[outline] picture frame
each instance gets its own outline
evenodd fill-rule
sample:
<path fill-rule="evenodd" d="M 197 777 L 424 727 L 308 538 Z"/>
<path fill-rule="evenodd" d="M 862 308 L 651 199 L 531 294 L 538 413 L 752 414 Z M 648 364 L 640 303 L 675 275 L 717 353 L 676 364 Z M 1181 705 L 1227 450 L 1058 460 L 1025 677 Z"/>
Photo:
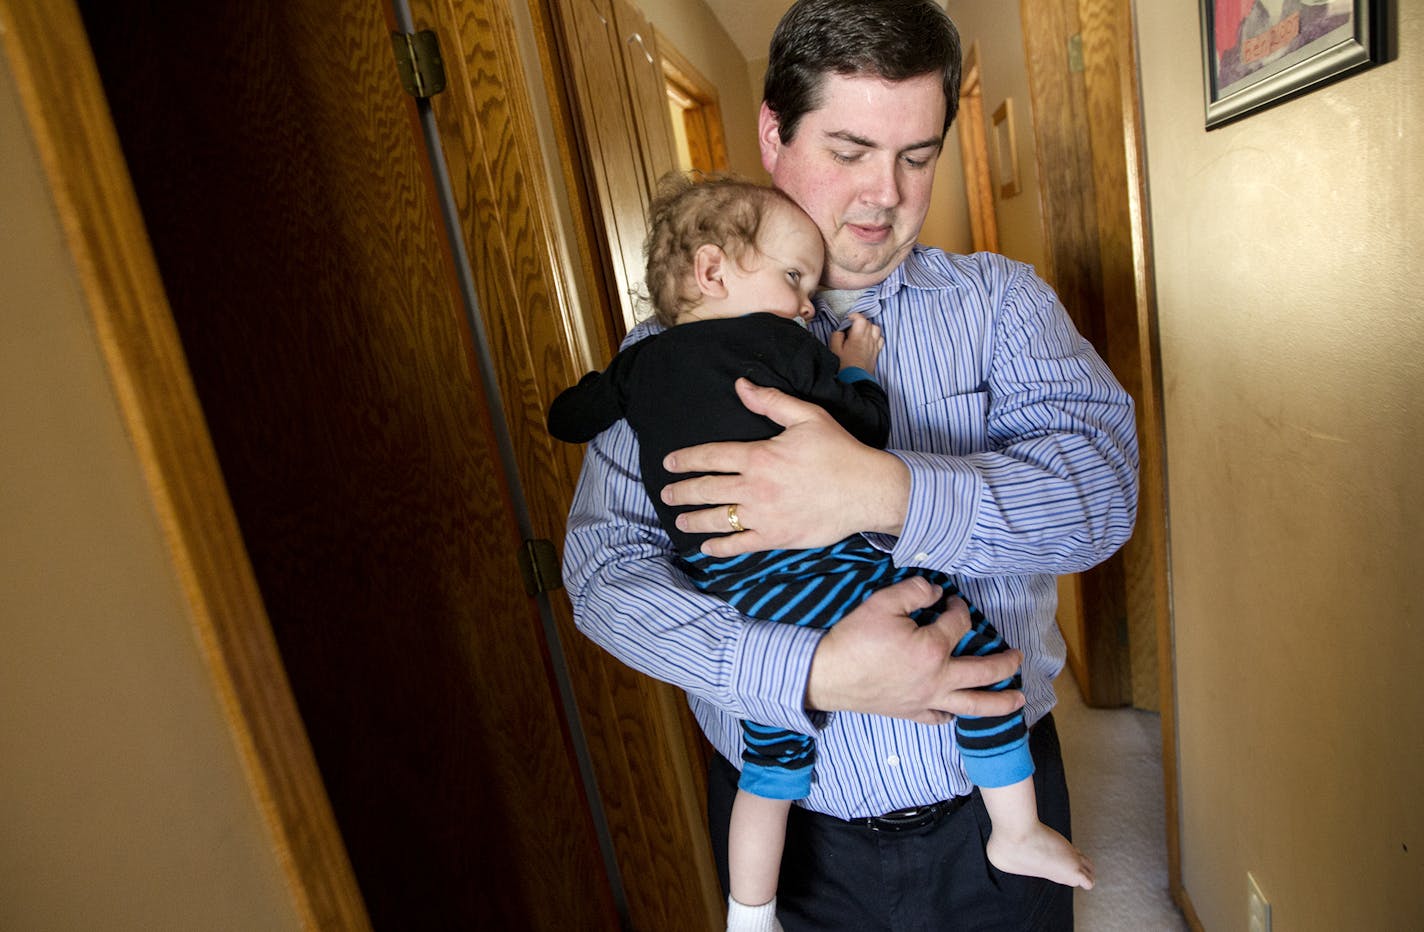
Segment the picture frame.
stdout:
<path fill-rule="evenodd" d="M 1392 52 L 1391 24 L 1392 0 L 1200 0 L 1206 128 L 1210 130 L 1385 61 Z"/>

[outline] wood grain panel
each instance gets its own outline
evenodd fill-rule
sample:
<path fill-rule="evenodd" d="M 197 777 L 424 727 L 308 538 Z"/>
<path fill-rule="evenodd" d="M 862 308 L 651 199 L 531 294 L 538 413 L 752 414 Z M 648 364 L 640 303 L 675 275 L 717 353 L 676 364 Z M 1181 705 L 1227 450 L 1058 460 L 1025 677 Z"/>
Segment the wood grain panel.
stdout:
<path fill-rule="evenodd" d="M 1127 557 L 1132 568 L 1128 592 L 1130 636 L 1132 643 L 1133 705 L 1159 711 L 1162 718 L 1164 790 L 1170 881 L 1180 904 L 1186 899 L 1181 887 L 1175 753 L 1176 749 L 1165 478 L 1165 446 L 1161 402 L 1161 377 L 1147 217 L 1147 189 L 1143 160 L 1132 0 L 1082 0 L 1085 54 L 1091 83 L 1102 87 L 1094 93 L 1110 113 L 1105 122 L 1117 135 L 1121 166 L 1112 168 L 1121 202 L 1099 213 L 1114 217 L 1121 231 L 1115 240 L 1115 275 L 1131 276 L 1132 290 L 1116 308 L 1123 353 L 1135 355 L 1121 363 L 1133 367 L 1140 460 L 1139 516 Z M 1115 70 L 1095 65 L 1100 49 L 1110 50 Z M 1130 263 L 1130 271 L 1119 268 Z"/>
<path fill-rule="evenodd" d="M 1136 416 L 1140 447 L 1155 447 L 1152 398 L 1145 395 L 1143 344 L 1139 334 L 1138 293 L 1130 198 L 1133 192 L 1128 182 L 1124 104 L 1122 62 L 1126 47 L 1123 34 L 1131 23 L 1123 20 L 1117 0 L 1080 0 L 1079 7 L 1086 75 L 1086 89 L 1093 157 L 1107 355 L 1108 364 L 1137 403 Z M 1130 701 L 1135 707 L 1155 711 L 1160 707 L 1158 691 L 1155 568 L 1158 560 L 1157 537 L 1152 531 L 1151 505 L 1140 509 L 1139 524 L 1122 551 L 1125 585 L 1124 594 L 1130 656 Z M 1142 473 L 1150 487 L 1160 470 L 1147 449 L 1148 463 Z"/>
<path fill-rule="evenodd" d="M 664 174 L 679 168 L 659 48 L 655 31 L 639 9 L 627 0 L 612 0 L 614 20 L 621 42 L 625 77 L 631 96 L 635 124 L 649 191 L 656 191 L 659 180 Z"/>
<path fill-rule="evenodd" d="M 1106 321 L 1090 130 L 1084 76 L 1068 69 L 1067 39 L 1079 31 L 1076 0 L 1053 0 L 1047 3 L 1021 1 L 1033 105 L 1041 199 L 1049 265 L 1048 276 L 1077 327 L 1106 360 L 1112 355 Z M 1120 706 L 1130 700 L 1130 672 L 1126 633 L 1126 571 L 1122 553 L 1077 576 L 1082 594 L 1084 647 L 1080 655 L 1069 658 L 1087 703 L 1096 706 Z"/>
<path fill-rule="evenodd" d="M 428 165 L 409 100 L 398 87 L 382 5 L 365 0 L 258 7 L 233 2 L 151 16 L 139 4 L 93 4 L 91 31 L 112 76 L 110 91 L 198 388 L 292 682 L 374 923 L 383 928 L 609 928 L 616 920 L 551 679 L 536 606 L 524 593 L 515 559 L 520 540 L 455 295 L 450 254 L 432 207 Z M 206 74 L 203 82 L 173 82 L 174 74 Z"/>
<path fill-rule="evenodd" d="M 609 0 L 555 0 L 551 5 L 558 40 L 557 53 L 567 72 L 573 122 L 579 141 L 577 157 L 584 170 L 583 185 L 601 223 L 593 249 L 611 270 L 611 302 L 620 309 L 624 329 L 630 329 L 643 314 L 638 299 L 642 288 L 644 264 L 643 251 L 650 189 L 633 110 L 624 75 L 622 44 Z"/>
<path fill-rule="evenodd" d="M 542 162 L 513 23 L 507 3 L 440 0 L 412 4 L 418 26 L 436 26 L 442 38 L 450 88 L 432 102 L 441 130 L 442 142 L 473 272 L 535 533 L 561 542 L 580 459 L 580 448 L 551 441 L 544 429 L 544 413 L 552 397 L 583 374 L 568 335 L 580 326 L 602 331 L 605 354 L 615 341 L 602 308 L 577 308 L 559 297 L 572 291 L 561 280 L 554 237 L 559 234 L 538 167 Z M 701 741 L 680 694 L 621 665 L 575 630 L 566 595 L 551 594 L 556 622 L 565 650 L 635 928 L 697 928 L 699 916 L 711 924 L 721 919 L 721 901 L 705 831 L 705 778 L 685 749 L 689 738 Z"/>

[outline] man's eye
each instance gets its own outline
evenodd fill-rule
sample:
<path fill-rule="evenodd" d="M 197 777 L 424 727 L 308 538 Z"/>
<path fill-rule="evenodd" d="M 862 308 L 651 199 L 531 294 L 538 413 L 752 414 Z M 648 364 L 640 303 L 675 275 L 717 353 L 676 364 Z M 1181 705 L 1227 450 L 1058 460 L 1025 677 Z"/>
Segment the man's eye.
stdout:
<path fill-rule="evenodd" d="M 844 164 L 851 164 L 859 160 L 859 153 L 833 152 L 832 154 L 833 158 L 837 163 Z"/>

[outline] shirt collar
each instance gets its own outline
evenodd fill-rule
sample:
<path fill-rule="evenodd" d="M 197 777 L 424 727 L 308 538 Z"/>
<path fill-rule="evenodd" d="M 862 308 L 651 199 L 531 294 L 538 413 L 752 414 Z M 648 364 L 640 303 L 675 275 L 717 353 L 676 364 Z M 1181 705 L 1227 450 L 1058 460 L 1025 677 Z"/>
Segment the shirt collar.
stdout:
<path fill-rule="evenodd" d="M 860 312 L 868 319 L 873 319 L 902 290 L 908 288 L 919 290 L 957 290 L 960 286 L 954 257 L 934 248 L 916 244 L 902 262 L 880 283 L 869 288 L 847 312 Z M 824 299 L 816 298 L 818 311 L 833 318 Z"/>

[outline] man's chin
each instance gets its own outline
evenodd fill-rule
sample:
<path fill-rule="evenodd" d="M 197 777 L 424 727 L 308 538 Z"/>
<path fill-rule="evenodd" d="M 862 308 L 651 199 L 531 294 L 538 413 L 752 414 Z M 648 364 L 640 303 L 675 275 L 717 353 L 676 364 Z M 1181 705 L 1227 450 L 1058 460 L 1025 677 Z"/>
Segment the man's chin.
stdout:
<path fill-rule="evenodd" d="M 836 249 L 829 257 L 822 280 L 828 287 L 844 289 L 867 287 L 882 282 L 909 252 L 908 245 L 897 248 L 887 246 L 871 249 L 862 247 Z"/>

